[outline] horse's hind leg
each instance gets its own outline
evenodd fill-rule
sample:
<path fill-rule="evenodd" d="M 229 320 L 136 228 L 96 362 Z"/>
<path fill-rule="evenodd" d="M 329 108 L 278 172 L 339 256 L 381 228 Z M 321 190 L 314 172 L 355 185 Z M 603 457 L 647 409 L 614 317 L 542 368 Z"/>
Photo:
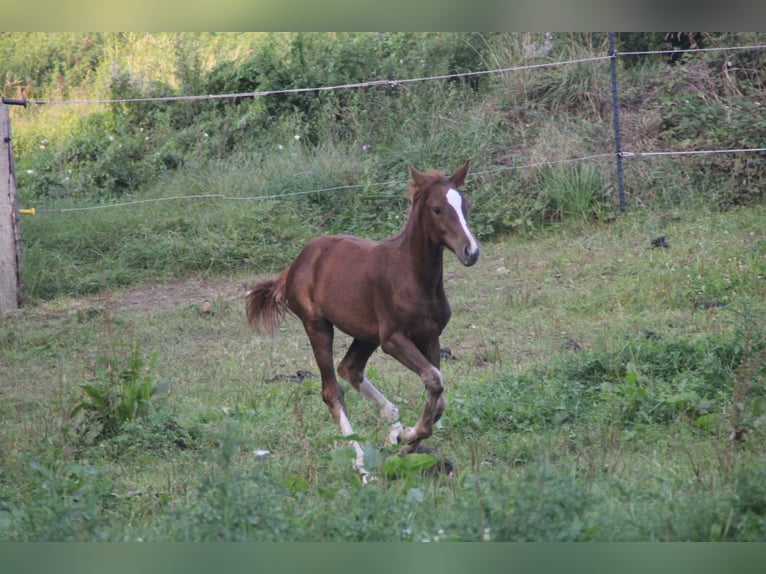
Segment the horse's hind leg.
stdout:
<path fill-rule="evenodd" d="M 377 349 L 378 345 L 354 339 L 338 368 L 338 373 L 361 393 L 363 397 L 375 406 L 384 422 L 391 424 L 387 440 L 391 445 L 399 442 L 403 427 L 399 421 L 399 409 L 385 397 L 372 383 L 365 375 L 365 367 L 372 353 Z"/>
<path fill-rule="evenodd" d="M 333 354 L 332 350 L 334 333 L 334 329 L 331 323 L 323 319 L 312 321 L 304 321 L 304 326 L 314 353 L 315 359 L 319 368 L 322 382 L 322 398 L 339 427 L 342 436 L 349 436 L 354 434 L 349 419 L 345 403 L 343 390 L 336 378 L 333 363 Z M 356 452 L 355 466 L 365 480 L 368 473 L 363 466 L 364 459 L 363 450 L 357 441 L 353 440 L 349 442 Z"/>

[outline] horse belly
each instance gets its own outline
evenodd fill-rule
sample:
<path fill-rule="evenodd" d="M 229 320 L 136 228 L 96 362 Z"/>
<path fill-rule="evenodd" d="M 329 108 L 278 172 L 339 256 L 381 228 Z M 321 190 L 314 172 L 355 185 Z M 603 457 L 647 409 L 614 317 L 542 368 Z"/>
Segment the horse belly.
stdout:
<path fill-rule="evenodd" d="M 325 279 L 327 287 L 317 301 L 323 315 L 340 330 L 353 337 L 372 343 L 378 343 L 378 319 L 374 302 L 374 286 L 367 275 L 360 266 L 349 265 L 344 269 L 327 275 Z"/>
<path fill-rule="evenodd" d="M 323 307 L 324 313 L 328 321 L 349 336 L 370 343 L 379 344 L 379 329 L 377 317 L 366 301 L 356 302 L 352 299 L 346 299 L 340 307 L 334 300 Z"/>
<path fill-rule="evenodd" d="M 288 293 L 291 309 L 294 305 L 299 309 L 292 309 L 304 320 L 308 318 L 325 319 L 350 336 L 374 343 L 378 342 L 378 323 L 374 308 L 374 280 L 370 271 L 375 267 L 370 265 L 374 242 L 350 236 L 326 236 L 310 242 L 294 261 L 289 280 Z"/>

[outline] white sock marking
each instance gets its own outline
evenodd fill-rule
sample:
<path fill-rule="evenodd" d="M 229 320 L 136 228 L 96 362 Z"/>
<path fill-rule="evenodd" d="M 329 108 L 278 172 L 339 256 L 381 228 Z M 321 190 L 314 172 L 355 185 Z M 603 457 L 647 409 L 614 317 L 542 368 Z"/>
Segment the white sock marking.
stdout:
<path fill-rule="evenodd" d="M 370 472 L 364 468 L 364 454 L 363 450 L 358 442 L 352 439 L 349 444 L 354 448 L 356 455 L 353 464 L 354 467 L 362 476 L 363 483 L 368 483 Z M 354 434 L 349 420 L 345 413 L 341 412 L 339 423 L 340 431 L 343 436 L 349 436 Z"/>
<path fill-rule="evenodd" d="M 354 434 L 354 432 L 352 428 L 349 420 L 344 412 L 341 412 L 339 424 L 340 430 L 342 436 L 348 436 Z"/>
<path fill-rule="evenodd" d="M 399 412 L 397 407 L 392 403 L 365 377 L 359 388 L 361 394 L 366 399 L 377 407 L 382 418 L 386 422 L 395 422 L 399 417 Z"/>
<path fill-rule="evenodd" d="M 448 202 L 453 208 L 457 215 L 462 227 L 470 242 L 470 250 L 473 254 L 478 248 L 478 244 L 468 227 L 468 226 L 462 211 L 462 197 L 457 190 L 450 188 L 447 193 L 446 197 Z"/>
<path fill-rule="evenodd" d="M 399 409 L 385 397 L 365 376 L 359 388 L 360 392 L 364 398 L 376 406 L 383 421 L 391 423 L 390 429 L 387 438 L 388 444 L 397 444 L 402 431 L 402 425 L 399 421 Z"/>

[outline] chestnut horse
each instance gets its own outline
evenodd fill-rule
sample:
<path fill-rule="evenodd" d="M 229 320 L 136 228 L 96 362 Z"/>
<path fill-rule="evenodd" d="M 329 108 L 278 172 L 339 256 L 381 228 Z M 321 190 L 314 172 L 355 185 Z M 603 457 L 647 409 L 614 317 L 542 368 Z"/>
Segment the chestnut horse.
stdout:
<path fill-rule="evenodd" d="M 441 172 L 433 170 L 422 173 L 409 164 L 410 209 L 407 221 L 398 235 L 378 243 L 348 235 L 321 236 L 309 242 L 289 267 L 274 279 L 256 284 L 246 295 L 246 311 L 249 324 L 262 332 L 272 333 L 287 309 L 303 322 L 321 375 L 323 399 L 344 436 L 353 435 L 342 388 L 337 381 L 333 365 L 334 326 L 352 337 L 353 341 L 338 367 L 338 374 L 377 408 L 383 420 L 391 425 L 388 440 L 391 444 L 402 443 L 402 454 L 413 452 L 421 440 L 431 436 L 433 426 L 445 410 L 444 387 L 440 367 L 440 335 L 450 319 L 451 311 L 443 287 L 443 253 L 446 246 L 464 266 L 473 266 L 482 250 L 468 226 L 468 202 L 459 191 L 470 169 L 468 161 L 448 178 Z M 366 362 L 379 346 L 406 367 L 419 375 L 428 395 L 421 418 L 414 426 L 404 429 L 399 421 L 399 410 L 365 376 Z M 361 446 L 352 439 L 356 454 L 355 467 L 366 477 Z"/>

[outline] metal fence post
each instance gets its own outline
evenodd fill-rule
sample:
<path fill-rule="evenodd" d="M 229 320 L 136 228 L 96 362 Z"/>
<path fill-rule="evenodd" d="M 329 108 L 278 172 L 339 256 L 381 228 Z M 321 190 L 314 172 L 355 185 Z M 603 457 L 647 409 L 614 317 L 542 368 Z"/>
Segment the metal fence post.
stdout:
<path fill-rule="evenodd" d="M 614 32 L 609 32 L 609 54 L 611 57 L 611 82 L 612 96 L 613 122 L 615 137 L 616 163 L 619 206 L 620 212 L 625 212 L 625 205 L 623 175 L 621 139 L 619 111 L 619 102 L 617 88 L 617 54 L 615 48 L 615 36 Z"/>

